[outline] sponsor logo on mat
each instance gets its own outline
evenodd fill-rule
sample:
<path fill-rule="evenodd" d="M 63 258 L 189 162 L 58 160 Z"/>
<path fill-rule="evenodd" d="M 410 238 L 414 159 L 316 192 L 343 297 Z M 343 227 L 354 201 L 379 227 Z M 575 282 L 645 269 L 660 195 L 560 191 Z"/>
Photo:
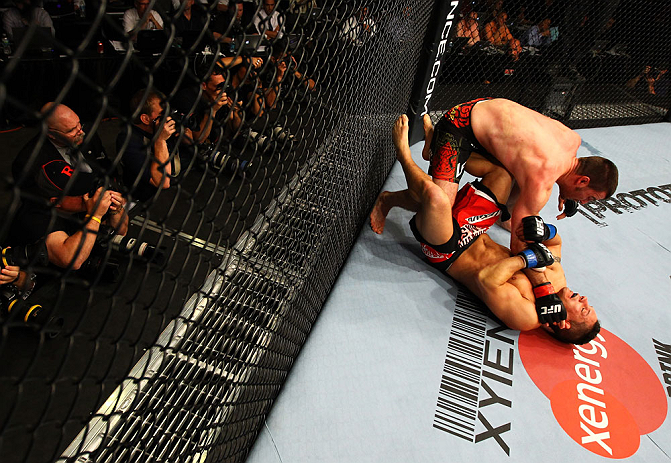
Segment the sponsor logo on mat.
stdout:
<path fill-rule="evenodd" d="M 518 342 L 519 353 L 524 367 L 535 384 L 550 401 L 552 411 L 561 428 L 577 443 L 593 453 L 610 458 L 626 458 L 636 453 L 640 444 L 640 436 L 653 432 L 662 425 L 667 415 L 667 402 L 664 387 L 655 373 L 645 360 L 628 344 L 603 328 L 600 334 L 590 343 L 580 346 L 569 345 L 558 342 L 540 330 L 520 334 Z"/>
<path fill-rule="evenodd" d="M 656 186 L 652 186 L 645 189 L 639 189 L 624 193 L 617 193 L 610 198 L 599 200 L 589 202 L 579 208 L 578 212 L 599 227 L 607 227 L 606 214 L 612 214 L 621 215 L 625 212 L 629 213 L 633 213 L 645 208 L 650 204 L 658 207 L 662 205 L 666 205 L 671 204 L 671 184 Z"/>

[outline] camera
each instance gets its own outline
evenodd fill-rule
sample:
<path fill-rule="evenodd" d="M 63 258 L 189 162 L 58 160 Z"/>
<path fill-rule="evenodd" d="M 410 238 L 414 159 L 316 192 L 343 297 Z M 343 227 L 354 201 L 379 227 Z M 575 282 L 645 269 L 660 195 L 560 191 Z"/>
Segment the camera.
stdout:
<path fill-rule="evenodd" d="M 241 160 L 234 158 L 229 154 L 216 148 L 216 145 L 205 143 L 197 146 L 197 155 L 201 162 L 207 163 L 216 170 L 223 170 L 230 173 L 240 175 L 251 166 L 251 161 Z"/>
<path fill-rule="evenodd" d="M 29 264 L 41 267 L 46 267 L 49 263 L 47 251 L 45 242 L 43 240 L 33 244 L 16 246 L 1 248 L 0 255 L 0 269 L 9 266 L 27 267 Z"/>
<path fill-rule="evenodd" d="M 145 242 L 140 242 L 133 238 L 125 237 L 127 236 L 115 235 L 110 242 L 110 248 L 114 251 L 124 253 L 132 254 L 148 262 L 151 262 L 161 266 L 165 263 L 165 247 L 156 247 Z"/>
<path fill-rule="evenodd" d="M 56 337 L 60 332 L 64 323 L 63 318 L 51 315 L 53 304 L 58 298 L 60 284 L 57 280 L 47 283 L 32 293 L 25 292 L 22 294 L 20 290 L 12 285 L 4 285 L 0 290 L 0 315 L 3 325 L 10 327 L 31 328 L 40 330 L 50 337 Z"/>
<path fill-rule="evenodd" d="M 180 126 L 190 130 L 195 130 L 199 128 L 199 122 L 195 116 L 196 115 L 188 115 L 183 113 L 176 109 L 172 109 L 168 114 L 168 117 L 172 118 L 175 123 L 176 130 L 179 130 Z M 163 115 L 161 113 L 161 118 Z"/>

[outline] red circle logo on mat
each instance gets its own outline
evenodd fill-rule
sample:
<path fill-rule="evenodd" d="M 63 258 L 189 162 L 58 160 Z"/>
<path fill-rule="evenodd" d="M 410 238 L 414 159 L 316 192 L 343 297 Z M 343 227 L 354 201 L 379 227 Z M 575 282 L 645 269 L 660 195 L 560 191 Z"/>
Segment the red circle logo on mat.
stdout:
<path fill-rule="evenodd" d="M 571 438 L 586 449 L 601 456 L 613 458 L 627 458 L 638 450 L 641 435 L 650 433 L 662 425 L 667 415 L 667 403 L 664 388 L 653 370 L 637 352 L 618 337 L 603 328 L 598 336 L 590 343 L 580 346 L 568 345 L 555 340 L 542 330 L 521 333 L 519 339 L 519 350 L 523 365 L 535 384 L 550 400 L 553 413 L 562 428 Z"/>

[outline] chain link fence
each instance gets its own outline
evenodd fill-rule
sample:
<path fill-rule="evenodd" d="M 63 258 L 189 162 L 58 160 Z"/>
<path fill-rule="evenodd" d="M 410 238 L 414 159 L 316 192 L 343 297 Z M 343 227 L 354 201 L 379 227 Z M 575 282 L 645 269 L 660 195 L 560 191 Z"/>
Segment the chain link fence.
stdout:
<path fill-rule="evenodd" d="M 243 461 L 301 347 L 394 160 L 389 132 L 395 117 L 407 109 L 423 41 L 433 7 L 432 1 L 222 1 L 218 2 L 138 0 L 132 5 L 105 1 L 45 2 L 42 9 L 27 0 L 5 10 L 0 101 L 6 151 L 3 161 L 0 238 L 2 249 L 2 341 L 0 345 L 0 460 L 4 462 L 188 462 Z"/>
<path fill-rule="evenodd" d="M 3 13 L 3 55 L 0 74 L 0 110 L 4 150 L 0 188 L 2 266 L 0 306 L 0 462 L 198 462 L 243 461 L 309 332 L 395 158 L 389 132 L 395 117 L 428 101 L 421 93 L 433 69 L 430 48 L 442 50 L 441 62 L 428 109 L 434 115 L 468 99 L 487 96 L 510 98 L 575 127 L 662 121 L 670 105 L 668 72 L 670 11 L 666 2 L 553 2 L 373 1 L 261 1 L 137 0 L 133 3 L 88 0 L 31 2 L 20 0 Z M 446 32 L 442 46 L 433 39 Z"/>
<path fill-rule="evenodd" d="M 578 128 L 659 122 L 663 120 L 671 106 L 669 64 L 671 60 L 671 5 L 663 1 L 641 1 L 599 0 L 560 2 L 556 0 L 532 1 L 499 0 L 495 1 L 461 2 L 455 13 L 454 26 L 443 60 L 442 70 L 431 110 L 447 109 L 459 103 L 479 97 L 497 97 L 510 99 L 560 121 L 571 128 Z"/>

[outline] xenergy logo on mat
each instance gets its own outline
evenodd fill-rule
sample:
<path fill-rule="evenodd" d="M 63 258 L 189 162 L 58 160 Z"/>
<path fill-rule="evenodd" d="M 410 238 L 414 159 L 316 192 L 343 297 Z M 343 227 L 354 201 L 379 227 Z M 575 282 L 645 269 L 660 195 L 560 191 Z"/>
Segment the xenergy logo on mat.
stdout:
<path fill-rule="evenodd" d="M 565 432 L 582 447 L 601 456 L 612 458 L 626 458 L 636 453 L 640 444 L 640 436 L 656 430 L 665 420 L 667 413 L 667 403 L 663 386 L 652 369 L 636 351 L 612 333 L 602 329 L 600 334 L 590 343 L 582 346 L 570 346 L 558 342 L 539 330 L 520 334 L 518 348 L 523 365 L 538 388 L 549 398 L 554 416 Z"/>

